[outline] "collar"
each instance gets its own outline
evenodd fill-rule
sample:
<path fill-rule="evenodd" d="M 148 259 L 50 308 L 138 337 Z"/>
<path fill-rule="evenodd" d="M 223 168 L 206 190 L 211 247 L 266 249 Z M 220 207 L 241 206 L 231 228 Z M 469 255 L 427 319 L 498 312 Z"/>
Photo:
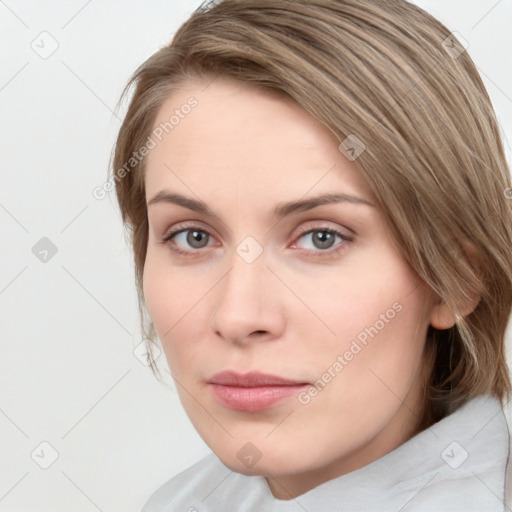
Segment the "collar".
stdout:
<path fill-rule="evenodd" d="M 291 500 L 279 500 L 273 496 L 265 478 L 261 476 L 247 476 L 236 473 L 229 480 L 229 486 L 248 489 L 256 486 L 258 495 L 263 499 L 257 501 L 266 511 L 285 512 L 295 512 L 333 510 L 345 510 L 351 512 L 405 512 L 409 511 L 440 512 L 446 511 L 483 512 L 503 512 L 505 500 L 505 475 L 510 442 L 507 422 L 499 400 L 490 395 L 481 395 L 470 400 L 446 417 L 416 435 L 389 453 L 362 468 L 330 480 Z M 242 506 L 244 510 L 253 510 Z"/>

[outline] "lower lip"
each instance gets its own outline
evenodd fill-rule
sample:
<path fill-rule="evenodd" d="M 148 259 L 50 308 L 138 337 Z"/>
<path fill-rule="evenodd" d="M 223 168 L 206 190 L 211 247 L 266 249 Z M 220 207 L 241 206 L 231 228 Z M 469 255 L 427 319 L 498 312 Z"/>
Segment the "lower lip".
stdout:
<path fill-rule="evenodd" d="M 307 384 L 301 385 L 289 385 L 285 386 L 281 385 L 256 387 L 245 387 L 210 384 L 214 394 L 221 404 L 234 410 L 249 412 L 255 412 L 267 409 L 295 395 L 302 389 L 308 386 Z"/>

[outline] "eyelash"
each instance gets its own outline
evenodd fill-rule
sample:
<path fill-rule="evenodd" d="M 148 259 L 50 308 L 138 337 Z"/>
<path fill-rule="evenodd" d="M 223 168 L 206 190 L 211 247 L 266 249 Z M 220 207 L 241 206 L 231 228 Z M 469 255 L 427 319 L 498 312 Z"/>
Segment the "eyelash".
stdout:
<path fill-rule="evenodd" d="M 333 235 L 337 235 L 343 241 L 331 248 L 324 250 L 319 249 L 315 250 L 305 250 L 311 252 L 310 256 L 315 257 L 331 258 L 337 256 L 339 252 L 345 249 L 346 243 L 352 242 L 353 238 L 349 237 L 337 230 L 326 227 L 318 227 L 314 228 L 300 228 L 300 232 L 297 241 L 308 234 L 316 232 L 328 233 Z M 202 229 L 198 226 L 191 225 L 186 227 L 181 226 L 170 232 L 164 238 L 161 243 L 169 246 L 170 250 L 175 253 L 186 256 L 190 256 L 192 253 L 201 251 L 201 249 L 187 251 L 175 246 L 171 246 L 173 238 L 180 233 L 190 231 L 198 231 L 212 237 L 206 230 Z"/>

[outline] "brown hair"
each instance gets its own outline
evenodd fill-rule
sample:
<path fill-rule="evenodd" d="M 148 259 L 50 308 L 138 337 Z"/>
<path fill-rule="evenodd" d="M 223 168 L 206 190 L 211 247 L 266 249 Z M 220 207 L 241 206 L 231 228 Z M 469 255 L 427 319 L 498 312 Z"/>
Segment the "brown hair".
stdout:
<path fill-rule="evenodd" d="M 421 9 L 403 0 L 223 0 L 198 9 L 179 29 L 170 44 L 160 49 L 135 71 L 123 92 L 122 99 L 132 86 L 136 87 L 118 136 L 113 157 L 113 170 L 124 168 L 130 160 L 129 172 L 114 176 L 123 221 L 128 227 L 133 248 L 142 330 L 147 339 L 156 339 L 153 323 L 146 324 L 142 280 L 148 237 L 148 227 L 144 182 L 144 160 L 132 162 L 132 154 L 145 143 L 163 101 L 189 77 L 199 76 L 209 81 L 219 75 L 266 87 L 288 95 L 330 130 L 341 141 L 360 140 L 366 147 L 354 162 L 370 186 L 408 263 L 457 316 L 456 325 L 446 330 L 428 329 L 426 346 L 434 363 L 426 389 L 423 428 L 443 417 L 474 396 L 489 392 L 502 400 L 510 393 L 510 380 L 505 357 L 505 332 L 512 306 L 512 202 L 505 197 L 509 175 L 495 115 L 489 97 L 469 55 L 445 26 Z M 459 313 L 461 301 L 476 294 L 481 298 L 475 310 L 465 317 Z M 469 247 L 478 258 L 470 258 Z"/>

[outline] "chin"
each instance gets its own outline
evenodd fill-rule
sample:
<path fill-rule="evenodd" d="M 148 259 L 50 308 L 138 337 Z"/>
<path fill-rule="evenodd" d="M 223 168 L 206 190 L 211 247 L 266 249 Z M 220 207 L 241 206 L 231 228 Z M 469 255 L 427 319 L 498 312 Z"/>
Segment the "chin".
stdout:
<path fill-rule="evenodd" d="M 224 450 L 214 452 L 224 465 L 235 472 L 249 476 L 279 476 L 305 472 L 311 469 L 310 458 L 311 454 L 306 455 L 301 453 L 297 450 L 292 450 L 291 454 L 284 451 L 275 450 L 271 447 L 261 447 L 261 450 L 256 451 L 252 445 L 248 443 L 227 452 Z M 251 455 L 255 458 L 250 459 Z"/>

